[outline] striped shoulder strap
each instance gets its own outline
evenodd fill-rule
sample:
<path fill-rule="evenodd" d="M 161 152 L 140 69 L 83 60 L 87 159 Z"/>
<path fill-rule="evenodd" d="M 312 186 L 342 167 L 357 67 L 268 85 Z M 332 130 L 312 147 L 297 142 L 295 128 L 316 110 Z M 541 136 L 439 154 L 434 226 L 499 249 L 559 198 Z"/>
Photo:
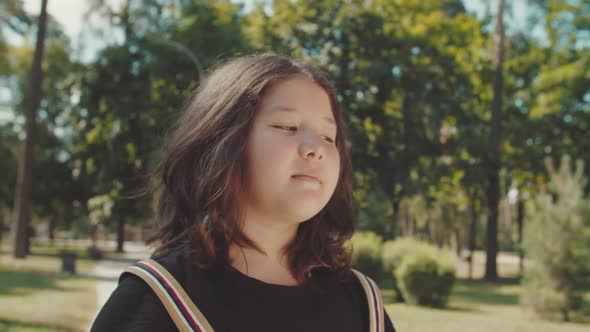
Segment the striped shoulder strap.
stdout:
<path fill-rule="evenodd" d="M 148 259 L 137 262 L 125 270 L 125 272 L 131 273 L 141 278 L 151 287 L 163 304 L 171 318 L 181 332 L 215 332 L 204 316 L 191 300 L 184 290 L 173 276 L 163 267 L 158 263 L 152 259 Z"/>
<path fill-rule="evenodd" d="M 384 308 L 382 298 L 379 289 L 374 281 L 357 270 L 353 269 L 353 272 L 360 282 L 365 292 L 367 299 L 369 310 L 369 332 L 384 332 Z"/>

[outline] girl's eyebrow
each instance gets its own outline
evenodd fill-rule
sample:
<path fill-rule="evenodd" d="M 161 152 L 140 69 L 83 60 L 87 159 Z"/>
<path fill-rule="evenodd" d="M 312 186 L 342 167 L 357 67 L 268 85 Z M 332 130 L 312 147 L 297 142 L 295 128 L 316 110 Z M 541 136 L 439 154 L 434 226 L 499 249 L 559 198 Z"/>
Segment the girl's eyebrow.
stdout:
<path fill-rule="evenodd" d="M 288 106 L 282 105 L 274 105 L 272 106 L 271 107 L 271 111 L 275 112 L 279 111 L 286 112 L 296 112 L 298 111 L 294 108 Z M 321 118 L 323 119 L 330 124 L 335 126 L 335 121 L 332 117 L 326 116 Z"/>

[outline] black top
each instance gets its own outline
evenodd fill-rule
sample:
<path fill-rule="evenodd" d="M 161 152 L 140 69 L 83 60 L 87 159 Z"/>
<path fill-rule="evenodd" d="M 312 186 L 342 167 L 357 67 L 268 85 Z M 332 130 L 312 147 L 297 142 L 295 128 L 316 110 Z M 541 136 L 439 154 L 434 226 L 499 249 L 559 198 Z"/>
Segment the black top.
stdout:
<path fill-rule="evenodd" d="M 310 282 L 299 286 L 287 286 L 270 284 L 245 275 L 234 268 L 226 269 L 200 269 L 191 264 L 189 255 L 184 247 L 180 247 L 154 259 L 174 276 L 206 318 L 216 332 L 272 331 L 295 332 L 325 331 L 354 332 L 368 331 L 368 307 L 364 291 L 360 283 L 352 273 L 347 281 L 339 281 L 329 272 L 313 272 Z M 142 279 L 129 273 L 123 273 L 119 279 L 119 284 L 99 313 L 90 332 L 115 331 L 177 331 L 175 325 L 157 296 Z M 390 320 L 386 315 L 385 332 L 396 332 Z"/>

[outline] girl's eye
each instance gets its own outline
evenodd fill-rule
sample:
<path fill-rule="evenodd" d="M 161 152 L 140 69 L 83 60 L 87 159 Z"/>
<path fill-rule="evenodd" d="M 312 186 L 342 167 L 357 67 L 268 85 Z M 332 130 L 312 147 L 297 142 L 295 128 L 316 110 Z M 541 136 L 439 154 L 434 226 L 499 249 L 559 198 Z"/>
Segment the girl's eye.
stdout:
<path fill-rule="evenodd" d="M 297 127 L 287 126 L 272 126 L 274 127 L 282 130 L 294 132 L 297 131 Z"/>
<path fill-rule="evenodd" d="M 271 126 L 273 127 L 282 130 L 291 132 L 295 132 L 299 129 L 296 127 L 290 126 L 286 126 L 274 125 L 276 126 Z M 331 144 L 334 143 L 334 139 L 328 136 L 323 136 L 323 139 Z"/>

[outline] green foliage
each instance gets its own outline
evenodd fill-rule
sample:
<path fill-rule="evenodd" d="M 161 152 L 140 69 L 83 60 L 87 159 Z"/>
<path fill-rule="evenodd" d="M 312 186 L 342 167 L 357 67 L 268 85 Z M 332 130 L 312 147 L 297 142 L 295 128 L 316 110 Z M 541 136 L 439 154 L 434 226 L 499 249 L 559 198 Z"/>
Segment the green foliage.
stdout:
<path fill-rule="evenodd" d="M 433 257 L 437 264 L 442 264 L 441 271 L 447 267 L 447 261 L 450 261 L 454 277 L 454 268 L 452 264 L 452 259 L 447 254 L 443 254 L 443 251 L 426 242 L 420 241 L 413 237 L 402 237 L 392 241 L 386 241 L 383 245 L 383 255 L 382 253 L 383 268 L 388 275 L 392 278 L 397 299 L 406 301 L 406 292 L 402 292 L 401 281 L 398 277 L 398 272 L 404 263 L 408 258 L 416 256 L 421 257 Z M 439 280 L 433 282 L 440 288 L 441 286 L 437 284 Z M 407 300 L 412 302 L 415 297 Z M 439 256 L 442 257 L 439 262 Z"/>
<path fill-rule="evenodd" d="M 384 249 L 384 261 L 387 256 L 388 263 L 393 265 L 395 279 L 405 301 L 410 304 L 438 307 L 442 307 L 446 305 L 450 293 L 455 279 L 455 269 L 452 257 L 449 253 L 446 253 L 431 245 L 411 239 L 401 239 L 399 244 L 392 243 L 389 247 L 389 252 L 386 254 Z"/>
<path fill-rule="evenodd" d="M 397 300 L 403 301 L 404 297 L 399 286 L 395 271 L 401 266 L 403 260 L 411 255 L 421 252 L 429 252 L 431 249 L 427 243 L 419 241 L 413 237 L 401 237 L 393 241 L 386 241 L 383 245 L 382 255 L 383 269 L 387 275 L 391 278 L 396 296 Z"/>
<path fill-rule="evenodd" d="M 375 280 L 379 280 L 383 278 L 384 274 L 382 267 L 381 255 L 383 242 L 382 237 L 372 232 L 358 232 L 354 234 L 349 243 L 353 253 L 353 267 Z"/>
<path fill-rule="evenodd" d="M 24 34 L 29 29 L 32 22 L 31 17 L 24 11 L 24 2 L 17 0 L 4 0 L 0 5 L 0 79 L 5 75 L 11 75 L 13 72 L 15 63 L 12 57 L 14 56 L 12 48 L 9 42 L 8 33 Z"/>
<path fill-rule="evenodd" d="M 563 156 L 559 170 L 555 169 L 550 159 L 546 159 L 546 166 L 549 173 L 549 192 L 537 195 L 533 208 L 525 225 L 525 251 L 533 266 L 527 269 L 524 281 L 525 289 L 522 299 L 523 304 L 544 317 L 555 318 L 560 316 L 563 320 L 569 320 L 569 312 L 578 308 L 580 304 L 580 292 L 582 287 L 590 285 L 588 277 L 590 273 L 590 217 L 587 207 L 590 203 L 583 190 L 587 180 L 583 173 L 583 165 L 581 161 L 577 161 L 575 171 L 571 170 L 571 160 L 569 156 Z"/>
<path fill-rule="evenodd" d="M 353 175 L 353 187 L 354 189 L 353 196 L 355 204 L 358 207 L 357 224 L 359 231 L 371 231 L 381 235 L 386 239 L 394 236 L 393 207 L 388 195 L 375 184 L 375 175 L 370 172 L 355 172 Z"/>
<path fill-rule="evenodd" d="M 3 160 L 0 164 L 0 196 L 4 198 L 0 202 L 0 219 L 5 208 L 6 210 L 14 204 L 12 199 L 16 180 L 17 158 L 17 150 L 14 148 L 18 141 L 15 133 L 9 130 L 8 126 L 0 125 L 0 145 L 0 160 Z"/>
<path fill-rule="evenodd" d="M 442 245 L 462 239 L 469 221 L 478 220 L 476 243 L 483 243 L 484 200 L 486 147 L 489 135 L 489 110 L 492 98 L 492 35 L 487 25 L 494 21 L 465 12 L 463 1 L 403 1 L 277 0 L 254 3 L 254 8 L 247 13 L 234 1 L 123 0 L 117 7 L 104 0 L 92 0 L 88 15 L 100 15 L 120 37 L 99 52 L 96 62 L 78 63 L 75 58 L 79 52 L 70 42 L 55 20 L 50 19 L 44 63 L 43 100 L 39 111 L 33 215 L 58 220 L 58 227 L 98 220 L 113 230 L 112 219 L 143 223 L 151 212 L 150 203 L 124 198 L 141 184 L 141 177 L 153 166 L 163 142 L 163 133 L 171 124 L 183 102 L 212 64 L 225 58 L 255 50 L 268 50 L 301 58 L 321 66 L 335 83 L 349 128 L 354 168 L 354 199 L 360 230 L 378 233 L 387 239 L 400 235 L 412 235 Z M 586 138 L 590 125 L 587 27 L 590 7 L 581 2 L 546 0 L 527 2 L 547 33 L 547 42 L 538 39 L 533 21 L 526 22 L 527 31 L 507 30 L 503 113 L 502 158 L 504 193 L 512 183 L 522 192 L 533 193 L 546 172 L 538 161 L 547 156 L 568 153 L 590 165 L 590 141 Z M 0 99 L 9 91 L 8 113 L 16 115 L 23 113 L 34 40 L 31 38 L 36 21 L 25 12 L 21 1 L 5 0 L 0 5 L 0 24 Z M 21 119 L 14 118 L 0 128 L 0 204 L 6 216 L 12 208 Z M 97 219 L 93 198 L 108 196 L 113 205 L 109 212 Z M 10 34 L 23 39 L 24 45 L 11 45 Z M 501 241 L 504 250 L 514 246 L 513 241 Z M 508 229 L 505 239 L 512 239 L 513 230 Z M 101 29 L 90 25 L 89 32 Z"/>
<path fill-rule="evenodd" d="M 394 271 L 400 266 L 403 259 L 413 253 L 424 252 L 431 250 L 431 247 L 427 243 L 419 241 L 412 237 L 402 237 L 392 241 L 386 241 L 383 245 L 382 257 L 384 270 L 394 275 Z"/>
<path fill-rule="evenodd" d="M 292 1 L 280 0 L 267 7 L 261 6 L 248 15 L 247 36 L 253 45 L 291 54 L 319 64 L 331 75 L 340 94 L 343 107 L 353 135 L 352 149 L 355 171 L 375 178 L 375 183 L 396 207 L 404 196 L 427 192 L 426 187 L 443 176 L 452 173 L 451 156 L 457 154 L 457 128 L 464 129 L 470 152 L 481 155 L 480 132 L 471 124 L 481 118 L 474 110 L 480 110 L 482 106 L 473 107 L 486 92 L 487 83 L 479 74 L 489 67 L 481 51 L 486 39 L 477 20 L 463 13 L 461 4 L 455 1 L 436 2 L 414 1 L 393 2 L 389 1 L 375 1 L 367 5 L 359 1 Z M 377 204 L 362 205 L 361 210 L 369 215 L 378 208 L 385 213 Z M 382 218 L 372 218 L 376 226 L 365 229 L 377 229 Z M 477 102 L 473 98 L 474 94 L 479 96 Z"/>

